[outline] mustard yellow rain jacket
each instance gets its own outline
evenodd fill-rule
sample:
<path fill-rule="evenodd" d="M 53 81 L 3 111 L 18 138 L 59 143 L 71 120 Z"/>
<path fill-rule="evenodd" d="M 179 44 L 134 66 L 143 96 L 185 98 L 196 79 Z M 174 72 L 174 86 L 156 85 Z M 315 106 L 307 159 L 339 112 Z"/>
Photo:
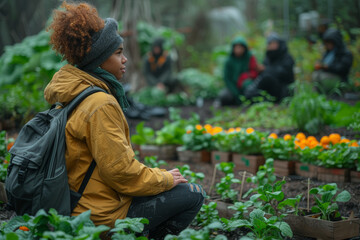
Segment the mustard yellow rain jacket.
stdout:
<path fill-rule="evenodd" d="M 99 92 L 88 96 L 73 112 L 69 118 L 66 127 L 66 163 L 70 188 L 77 192 L 93 158 L 96 162 L 96 167 L 79 203 L 71 215 L 78 215 L 87 210 L 91 209 L 91 220 L 97 225 L 103 224 L 113 228 L 116 219 L 121 219 L 126 217 L 133 196 L 151 196 L 169 190 L 173 184 L 173 177 L 168 171 L 155 168 L 148 168 L 134 158 L 134 153 L 130 141 L 128 124 L 120 106 L 115 98 L 110 94 Z M 55 75 L 44 91 L 45 99 L 51 104 L 57 102 L 68 103 L 82 91 L 91 85 L 95 85 L 110 92 L 106 84 L 83 71 L 71 65 L 64 65 Z"/>

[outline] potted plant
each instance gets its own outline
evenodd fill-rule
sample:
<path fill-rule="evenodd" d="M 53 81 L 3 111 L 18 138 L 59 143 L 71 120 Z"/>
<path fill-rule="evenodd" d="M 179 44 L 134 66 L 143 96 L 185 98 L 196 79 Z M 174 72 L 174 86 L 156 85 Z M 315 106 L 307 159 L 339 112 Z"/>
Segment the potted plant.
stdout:
<path fill-rule="evenodd" d="M 242 129 L 234 134 L 232 140 L 231 149 L 233 153 L 233 161 L 235 165 L 235 171 L 245 170 L 246 171 L 255 174 L 257 171 L 260 165 L 263 165 L 265 163 L 265 159 L 261 152 L 261 148 L 260 148 L 262 141 L 265 137 L 265 133 L 260 132 L 256 131 L 252 128 L 247 128 L 246 130 Z"/>
<path fill-rule="evenodd" d="M 315 200 L 315 204 L 311 210 L 314 214 L 313 215 L 305 216 L 293 229 L 293 233 L 303 236 L 325 239 L 345 239 L 357 236 L 359 236 L 359 219 L 351 217 L 342 217 L 339 212 L 338 202 L 346 202 L 350 200 L 351 196 L 349 192 L 345 190 L 339 193 L 336 183 L 331 183 L 310 189 L 310 194 L 314 196 Z"/>
<path fill-rule="evenodd" d="M 339 143 L 334 145 L 333 145 L 328 149 L 321 152 L 318 157 L 319 161 L 318 174 L 317 176 L 318 180 L 330 182 L 348 182 L 350 179 L 350 169 L 355 168 L 355 163 L 359 158 L 359 147 L 351 147 L 351 144 L 347 143 Z"/>
<path fill-rule="evenodd" d="M 271 133 L 266 140 L 262 142 L 261 147 L 262 152 L 265 158 L 274 158 L 274 169 L 276 175 L 284 176 L 293 175 L 295 172 L 295 151 L 294 138 L 289 135 L 285 135 L 284 138 L 278 138 L 277 134 Z"/>
<path fill-rule="evenodd" d="M 186 133 L 182 136 L 183 145 L 177 148 L 177 152 L 179 160 L 185 162 L 196 162 L 200 161 L 203 162 L 210 163 L 211 157 L 210 153 L 211 147 L 212 135 L 206 131 L 206 129 L 201 125 L 189 126 L 186 129 Z"/>
<path fill-rule="evenodd" d="M 317 178 L 317 173 L 318 157 L 322 150 L 323 150 L 322 146 L 318 146 L 312 147 L 305 146 L 305 147 L 296 149 L 299 160 L 295 164 L 295 173 L 300 176 L 302 176 L 308 178 Z"/>
<path fill-rule="evenodd" d="M 232 155 L 231 151 L 232 139 L 234 135 L 234 131 L 230 131 L 226 132 L 221 132 L 213 136 L 211 157 L 211 161 L 214 165 L 220 162 L 231 162 L 232 160 Z"/>

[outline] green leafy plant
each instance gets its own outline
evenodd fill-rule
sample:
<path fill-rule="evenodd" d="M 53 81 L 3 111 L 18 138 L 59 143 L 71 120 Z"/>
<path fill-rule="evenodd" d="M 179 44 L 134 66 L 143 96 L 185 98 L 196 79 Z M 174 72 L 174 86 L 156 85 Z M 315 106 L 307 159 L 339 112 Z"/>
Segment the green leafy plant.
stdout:
<path fill-rule="evenodd" d="M 234 164 L 230 162 L 228 163 L 224 162 L 222 163 L 216 165 L 216 166 L 219 170 L 223 171 L 226 175 L 225 176 L 221 178 L 220 182 L 215 185 L 216 189 L 216 191 L 221 197 L 221 199 L 226 200 L 230 200 L 234 202 L 236 201 L 238 193 L 238 191 L 233 189 L 232 186 L 234 184 L 238 184 L 242 182 L 234 176 L 233 172 Z"/>
<path fill-rule="evenodd" d="M 234 134 L 234 137 L 232 143 L 231 150 L 234 152 L 243 154 L 248 155 L 252 155 L 261 154 L 261 148 L 260 148 L 262 141 L 265 137 L 265 133 L 258 131 L 254 131 L 253 129 L 249 128 L 246 130 L 242 129 L 242 130 Z"/>
<path fill-rule="evenodd" d="M 155 143 L 159 145 L 182 145 L 183 143 L 182 138 L 185 133 L 185 128 L 188 123 L 188 122 L 180 117 L 180 115 L 179 110 L 178 110 L 174 108 L 170 108 L 169 110 L 170 114 L 170 121 L 172 122 L 166 121 L 164 121 L 164 125 L 160 130 L 156 132 L 156 136 Z"/>
<path fill-rule="evenodd" d="M 221 132 L 219 133 L 214 135 L 212 141 L 212 148 L 213 150 L 217 150 L 223 152 L 229 152 L 231 151 L 232 141 L 233 138 L 235 133 L 231 133 Z"/>
<path fill-rule="evenodd" d="M 245 237 L 239 238 L 243 240 L 254 239 L 283 239 L 286 237 L 292 237 L 293 234 L 289 225 L 285 222 L 278 219 L 278 217 L 274 216 L 268 217 L 270 218 L 265 217 L 265 212 L 260 209 L 254 209 L 249 215 L 249 220 L 243 219 L 230 220 L 223 218 L 221 220 L 225 225 L 225 229 L 228 231 L 232 231 L 240 227 L 244 227 L 252 230 Z"/>
<path fill-rule="evenodd" d="M 244 219 L 244 214 L 248 212 L 248 208 L 250 208 L 253 204 L 253 202 L 251 201 L 246 201 L 244 202 L 235 202 L 234 205 L 228 206 L 229 209 L 235 210 L 235 211 L 234 215 L 232 219 Z"/>
<path fill-rule="evenodd" d="M 144 159 L 144 161 L 145 165 L 151 168 L 158 168 L 162 166 L 167 165 L 167 163 L 163 160 L 159 160 L 158 161 L 157 156 L 146 156 Z"/>
<path fill-rule="evenodd" d="M 320 218 L 324 220 L 334 220 L 340 218 L 340 214 L 338 210 L 339 208 L 337 202 L 346 202 L 350 200 L 351 196 L 349 192 L 345 190 L 337 194 L 338 190 L 336 183 L 331 183 L 310 189 L 310 195 L 314 195 L 316 205 L 312 207 L 311 211 L 314 213 L 321 213 Z"/>
<path fill-rule="evenodd" d="M 186 134 L 184 134 L 182 138 L 183 142 L 183 148 L 186 150 L 196 151 L 205 150 L 211 150 L 212 144 L 212 135 L 206 132 L 206 129 L 203 127 L 198 127 L 191 125 L 187 127 L 186 128 Z"/>
<path fill-rule="evenodd" d="M 276 177 L 274 174 L 274 168 L 273 166 L 274 160 L 270 158 L 266 160 L 264 165 L 260 166 L 259 169 L 255 175 L 249 178 L 247 178 L 247 182 L 249 182 L 253 183 L 258 187 L 269 183 L 270 184 L 274 183 L 276 181 Z M 251 193 L 257 190 L 253 188 L 252 188 L 243 196 L 246 197 Z"/>
<path fill-rule="evenodd" d="M 7 174 L 7 170 L 10 160 L 10 154 L 8 151 L 8 149 L 14 141 L 14 139 L 6 139 L 6 131 L 0 131 L 0 182 L 4 182 L 6 178 Z"/>
<path fill-rule="evenodd" d="M 294 97 L 291 98 L 289 105 L 290 114 L 300 131 L 305 131 L 311 134 L 317 134 L 324 125 L 328 123 L 329 119 L 325 118 L 335 112 L 334 108 L 326 98 L 326 97 L 315 92 L 309 84 L 303 83 L 298 83 L 297 86 L 297 90 L 295 93 Z"/>
<path fill-rule="evenodd" d="M 149 224 L 149 220 L 144 218 L 127 218 L 123 219 L 117 219 L 115 222 L 115 227 L 109 231 L 114 234 L 111 237 L 111 239 L 116 240 L 123 240 L 127 239 L 138 240 L 147 240 L 148 238 L 143 236 L 139 237 L 135 235 L 140 234 L 143 232 L 144 228 L 144 224 Z"/>
<path fill-rule="evenodd" d="M 152 128 L 143 126 L 146 123 L 142 122 L 136 126 L 136 132 L 138 133 L 131 136 L 131 141 L 136 144 L 141 145 L 149 144 L 153 144 L 155 140 L 155 132 Z"/>
<path fill-rule="evenodd" d="M 316 165 L 318 165 L 318 158 L 321 153 L 322 149 L 322 146 L 317 146 L 313 148 L 306 147 L 302 149 L 301 148 L 297 148 L 296 151 L 298 157 L 300 161 L 304 163 L 308 163 Z"/>
<path fill-rule="evenodd" d="M 177 167 L 182 175 L 187 179 L 189 183 L 195 183 L 199 182 L 203 180 L 205 176 L 204 174 L 200 172 L 196 173 L 190 170 L 190 166 L 186 164 L 182 166 L 177 166 Z"/>
<path fill-rule="evenodd" d="M 188 228 L 182 231 L 178 236 L 172 235 L 167 235 L 164 240 L 178 240 L 197 239 L 206 239 L 223 240 L 227 240 L 226 236 L 225 236 L 221 234 L 214 235 L 211 233 L 218 229 L 222 229 L 222 224 L 219 222 L 213 222 L 201 229 L 197 230 L 192 229 Z"/>
<path fill-rule="evenodd" d="M 268 158 L 272 158 L 278 160 L 294 160 L 295 156 L 295 145 L 293 139 L 289 140 L 285 140 L 282 138 L 274 138 L 268 137 L 267 139 L 263 141 L 261 145 L 261 149 L 262 153 L 266 159 Z"/>
<path fill-rule="evenodd" d="M 326 150 L 323 150 L 318 156 L 319 162 L 318 160 L 318 165 L 321 166 L 328 168 L 346 168 L 351 169 L 355 167 L 355 162 L 360 160 L 360 148 L 358 147 L 350 147 L 345 143 L 340 143 L 342 144 L 337 144 L 333 145 L 330 149 Z"/>
<path fill-rule="evenodd" d="M 90 219 L 90 211 L 87 211 L 75 217 L 63 216 L 58 214 L 55 209 L 50 209 L 48 213 L 43 210 L 38 211 L 35 216 L 30 216 L 26 214 L 22 216 L 18 216 L 13 218 L 8 222 L 2 225 L 1 230 L 1 235 L 15 233 L 19 239 L 57 239 L 61 238 L 70 239 L 100 239 L 100 234 L 110 229 L 109 227 L 102 225 L 96 227 Z"/>
<path fill-rule="evenodd" d="M 203 204 L 200 210 L 196 216 L 193 222 L 196 225 L 203 226 L 207 226 L 213 222 L 219 221 L 219 217 L 217 207 L 217 203 L 212 201 L 208 203 L 210 204 Z"/>

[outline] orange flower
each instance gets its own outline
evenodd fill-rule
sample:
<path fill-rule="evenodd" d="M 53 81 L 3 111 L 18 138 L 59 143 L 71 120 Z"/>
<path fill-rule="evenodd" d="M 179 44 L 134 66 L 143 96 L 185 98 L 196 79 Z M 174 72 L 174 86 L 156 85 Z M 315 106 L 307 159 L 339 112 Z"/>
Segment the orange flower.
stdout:
<path fill-rule="evenodd" d="M 277 139 L 278 137 L 276 133 L 271 133 L 269 136 L 269 138 Z"/>
<path fill-rule="evenodd" d="M 340 135 L 336 133 L 333 133 L 329 135 L 329 138 L 332 144 L 336 144 L 340 142 L 341 138 L 341 137 Z"/>
<path fill-rule="evenodd" d="M 227 132 L 230 133 L 234 132 L 236 130 L 233 128 L 229 128 Z"/>
<path fill-rule="evenodd" d="M 202 130 L 203 129 L 202 125 L 198 125 L 200 124 L 196 125 L 196 129 L 198 130 Z"/>
<path fill-rule="evenodd" d="M 14 144 L 14 142 L 10 142 L 7 146 L 7 151 L 11 151 L 10 150 Z"/>
<path fill-rule="evenodd" d="M 323 136 L 320 141 L 321 145 L 328 145 L 330 142 L 330 138 L 327 136 Z"/>
<path fill-rule="evenodd" d="M 210 133 L 213 127 L 209 124 L 205 124 L 207 125 L 204 125 L 204 127 L 206 130 L 207 131 Z"/>
<path fill-rule="evenodd" d="M 359 144 L 355 141 L 353 142 L 348 146 L 353 147 L 359 147 Z"/>
<path fill-rule="evenodd" d="M 189 134 L 193 131 L 190 130 L 187 130 L 186 133 Z"/>
<path fill-rule="evenodd" d="M 9 161 L 8 160 L 4 160 L 3 163 L 4 164 L 9 164 Z"/>
<path fill-rule="evenodd" d="M 29 231 L 29 228 L 25 226 L 20 226 L 19 229 L 23 231 Z"/>
<path fill-rule="evenodd" d="M 212 135 L 218 134 L 219 133 L 223 131 L 224 130 L 220 127 L 217 126 L 213 128 Z"/>
<path fill-rule="evenodd" d="M 246 131 L 246 133 L 250 134 L 254 132 L 255 130 L 252 128 L 247 128 Z"/>
<path fill-rule="evenodd" d="M 286 140 L 287 141 L 292 139 L 292 136 L 290 134 L 286 134 L 285 136 L 284 134 L 284 140 Z"/>
<path fill-rule="evenodd" d="M 351 141 L 349 139 L 345 138 L 343 139 L 342 140 L 341 138 L 340 143 L 348 143 Z"/>
<path fill-rule="evenodd" d="M 317 139 L 313 136 L 308 136 L 307 139 L 308 142 L 317 141 Z"/>
<path fill-rule="evenodd" d="M 241 129 L 240 127 L 236 127 L 235 131 L 236 130 L 238 133 L 239 131 L 240 133 Z"/>
<path fill-rule="evenodd" d="M 306 137 L 304 133 L 300 132 L 298 134 L 297 132 L 296 138 L 301 141 L 302 140 L 306 139 Z"/>

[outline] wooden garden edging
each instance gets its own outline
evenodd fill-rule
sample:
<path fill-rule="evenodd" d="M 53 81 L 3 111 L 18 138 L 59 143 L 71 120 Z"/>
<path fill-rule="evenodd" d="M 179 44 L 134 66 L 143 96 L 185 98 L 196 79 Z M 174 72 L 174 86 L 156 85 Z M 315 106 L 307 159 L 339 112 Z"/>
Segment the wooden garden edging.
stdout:
<path fill-rule="evenodd" d="M 296 162 L 295 165 L 295 174 L 301 176 L 308 178 L 317 178 L 317 166 L 311 164 L 299 162 Z"/>
<path fill-rule="evenodd" d="M 243 171 L 245 171 L 254 174 L 258 171 L 259 166 L 264 165 L 265 163 L 265 159 L 263 155 L 245 155 L 234 153 L 232 159 L 235 165 L 235 167 L 234 172 Z"/>
<path fill-rule="evenodd" d="M 159 160 L 177 160 L 177 154 L 176 150 L 177 146 L 175 145 L 141 145 L 140 148 L 140 158 L 143 159 L 147 156 L 157 156 Z"/>

